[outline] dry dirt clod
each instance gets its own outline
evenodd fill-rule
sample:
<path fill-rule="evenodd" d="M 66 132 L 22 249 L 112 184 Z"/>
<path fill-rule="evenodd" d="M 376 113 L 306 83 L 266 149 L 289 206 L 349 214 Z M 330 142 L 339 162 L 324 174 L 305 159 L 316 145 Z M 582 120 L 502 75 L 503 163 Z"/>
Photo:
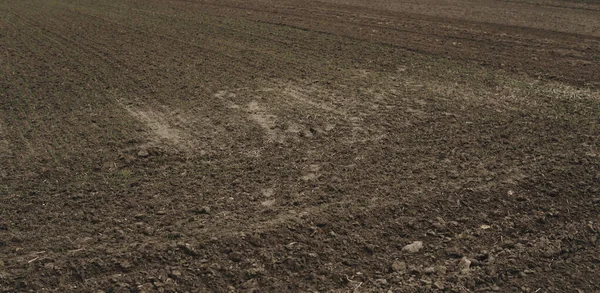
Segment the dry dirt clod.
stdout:
<path fill-rule="evenodd" d="M 261 205 L 265 207 L 270 207 L 274 205 L 276 201 L 273 199 L 269 200 L 267 200 L 262 202 Z"/>
<path fill-rule="evenodd" d="M 119 262 L 119 264 L 121 268 L 126 270 L 132 267 L 132 265 L 129 261 L 125 260 L 123 260 Z"/>
<path fill-rule="evenodd" d="M 455 248 L 448 248 L 445 253 L 448 258 L 461 258 L 463 256 L 459 249 Z"/>
<path fill-rule="evenodd" d="M 460 261 L 459 263 L 459 267 L 461 271 L 461 273 L 467 273 L 469 270 L 472 262 L 467 257 L 463 257 Z"/>
<path fill-rule="evenodd" d="M 207 206 L 203 206 L 205 207 L 198 208 L 194 210 L 194 213 L 199 214 L 210 214 L 211 210 L 211 208 Z"/>
<path fill-rule="evenodd" d="M 142 158 L 146 158 L 150 156 L 149 152 L 145 149 L 141 149 L 137 154 L 138 157 Z"/>
<path fill-rule="evenodd" d="M 374 282 L 376 286 L 380 287 L 384 287 L 384 286 L 388 285 L 388 281 L 386 279 L 380 278 L 381 279 L 376 279 Z"/>
<path fill-rule="evenodd" d="M 407 266 L 405 262 L 399 261 L 394 261 L 391 266 L 392 273 L 393 272 L 406 272 L 407 268 Z"/>
<path fill-rule="evenodd" d="M 154 229 L 152 227 L 148 226 L 146 227 L 145 227 L 143 231 L 144 235 L 148 236 L 152 236 L 154 233 Z"/>
<path fill-rule="evenodd" d="M 441 275 L 445 275 L 447 271 L 447 267 L 442 265 L 440 265 L 436 267 L 436 271 Z"/>
<path fill-rule="evenodd" d="M 191 244 L 187 243 L 178 243 L 177 246 L 185 253 L 191 256 L 198 256 L 199 254 L 197 251 Z"/>
<path fill-rule="evenodd" d="M 240 262 L 243 258 L 242 254 L 241 254 L 237 252 L 233 252 L 228 255 L 228 256 L 231 261 L 236 262 Z"/>
<path fill-rule="evenodd" d="M 403 247 L 402 250 L 403 251 L 411 253 L 415 253 L 422 249 L 423 247 L 423 242 L 421 241 L 416 241 L 412 243 Z"/>
<path fill-rule="evenodd" d="M 372 244 L 368 244 L 366 245 L 365 245 L 363 249 L 367 252 L 371 254 L 375 252 L 377 248 L 377 246 Z"/>

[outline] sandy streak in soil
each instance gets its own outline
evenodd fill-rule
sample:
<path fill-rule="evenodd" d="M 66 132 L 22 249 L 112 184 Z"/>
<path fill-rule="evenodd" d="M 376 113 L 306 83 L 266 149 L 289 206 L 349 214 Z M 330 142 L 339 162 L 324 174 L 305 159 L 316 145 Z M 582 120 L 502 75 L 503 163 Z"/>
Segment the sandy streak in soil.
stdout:
<path fill-rule="evenodd" d="M 149 109 L 143 110 L 128 106 L 125 108 L 130 114 L 148 127 L 154 135 L 150 139 L 154 143 L 165 144 L 179 151 L 190 152 L 194 149 L 194 143 L 191 134 L 186 132 L 186 129 L 179 127 L 173 125 L 173 115 L 171 114 L 160 111 L 154 111 Z"/>

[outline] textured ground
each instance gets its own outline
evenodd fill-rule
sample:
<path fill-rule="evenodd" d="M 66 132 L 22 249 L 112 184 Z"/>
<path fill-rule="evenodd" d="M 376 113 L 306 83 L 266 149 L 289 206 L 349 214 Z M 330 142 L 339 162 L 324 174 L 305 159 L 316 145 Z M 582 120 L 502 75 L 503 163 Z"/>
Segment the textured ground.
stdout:
<path fill-rule="evenodd" d="M 453 292 L 597 292 L 600 288 L 600 7 L 596 1 L 352 0 L 293 1 L 111 0 L 84 1 L 0 0 L 0 292 Z"/>

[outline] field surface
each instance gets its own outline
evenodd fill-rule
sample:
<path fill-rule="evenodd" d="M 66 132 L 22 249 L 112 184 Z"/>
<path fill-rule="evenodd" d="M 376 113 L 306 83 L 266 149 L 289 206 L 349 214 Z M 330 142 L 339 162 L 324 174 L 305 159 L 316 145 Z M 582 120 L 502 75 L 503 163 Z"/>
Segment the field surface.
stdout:
<path fill-rule="evenodd" d="M 0 292 L 595 292 L 600 291 L 600 3 L 596 1 L 522 0 L 251 0 L 0 0 Z"/>

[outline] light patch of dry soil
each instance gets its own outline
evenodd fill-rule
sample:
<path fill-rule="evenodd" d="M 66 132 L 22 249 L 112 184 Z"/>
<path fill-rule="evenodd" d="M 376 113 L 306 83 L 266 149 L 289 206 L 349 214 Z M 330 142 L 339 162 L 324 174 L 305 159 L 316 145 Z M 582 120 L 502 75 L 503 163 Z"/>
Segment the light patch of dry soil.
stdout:
<path fill-rule="evenodd" d="M 192 134 L 187 132 L 186 128 L 183 124 L 188 121 L 179 118 L 182 116 L 175 114 L 177 112 L 164 109 L 142 109 L 130 106 L 126 106 L 125 109 L 134 117 L 144 124 L 151 131 L 151 135 L 147 138 L 152 142 L 150 143 L 165 146 L 171 149 L 182 152 L 192 152 L 196 147 L 195 141 L 193 138 Z"/>

